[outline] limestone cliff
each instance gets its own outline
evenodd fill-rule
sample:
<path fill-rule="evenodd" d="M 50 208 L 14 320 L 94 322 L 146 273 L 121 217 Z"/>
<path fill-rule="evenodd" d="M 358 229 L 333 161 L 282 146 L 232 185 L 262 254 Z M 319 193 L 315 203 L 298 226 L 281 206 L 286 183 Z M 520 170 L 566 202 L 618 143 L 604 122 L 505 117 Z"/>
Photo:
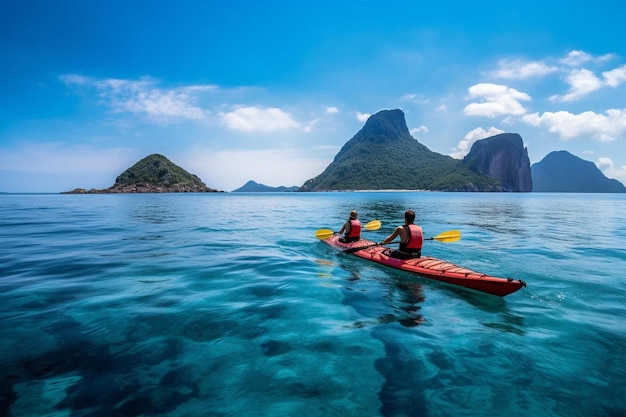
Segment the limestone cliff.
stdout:
<path fill-rule="evenodd" d="M 475 142 L 463 161 L 464 165 L 474 172 L 487 175 L 500 181 L 505 191 L 522 192 L 532 192 L 532 180 L 529 157 L 520 135 L 512 133 L 504 133 Z"/>

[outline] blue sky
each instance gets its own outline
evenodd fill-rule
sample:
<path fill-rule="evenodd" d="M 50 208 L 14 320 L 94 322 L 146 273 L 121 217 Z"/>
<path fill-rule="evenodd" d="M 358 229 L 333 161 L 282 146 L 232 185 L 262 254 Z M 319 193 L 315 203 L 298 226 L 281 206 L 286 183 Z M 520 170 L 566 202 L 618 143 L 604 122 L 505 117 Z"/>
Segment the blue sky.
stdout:
<path fill-rule="evenodd" d="M 503 131 L 521 134 L 533 164 L 552 151 L 565 150 L 597 164 L 607 176 L 626 183 L 626 3 L 622 1 L 532 1 L 432 2 L 399 0 L 391 2 L 323 0 L 309 3 L 290 1 L 94 1 L 0 0 L 0 192 L 59 192 L 77 188 L 107 188 L 122 171 L 149 154 L 160 153 L 202 179 L 210 187 L 231 192 L 251 179 L 269 186 L 298 185 L 324 171 L 341 147 L 361 129 L 368 116 L 382 109 L 403 109 L 412 136 L 432 150 L 462 159 L 474 141 Z"/>

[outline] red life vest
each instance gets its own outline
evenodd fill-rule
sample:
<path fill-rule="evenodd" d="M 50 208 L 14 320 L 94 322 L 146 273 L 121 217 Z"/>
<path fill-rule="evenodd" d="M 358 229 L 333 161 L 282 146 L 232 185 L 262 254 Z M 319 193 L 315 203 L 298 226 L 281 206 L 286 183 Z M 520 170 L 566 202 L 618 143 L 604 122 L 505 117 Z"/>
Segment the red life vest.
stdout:
<path fill-rule="evenodd" d="M 400 250 L 406 252 L 421 250 L 423 242 L 423 234 L 422 230 L 420 226 L 413 224 L 403 226 L 408 229 L 409 233 L 409 240 L 404 243 L 400 242 Z"/>
<path fill-rule="evenodd" d="M 361 224 L 359 220 L 357 219 L 352 219 L 354 220 L 349 220 L 350 224 L 350 228 L 347 234 L 346 235 L 347 238 L 351 238 L 360 237 L 361 228 Z"/>

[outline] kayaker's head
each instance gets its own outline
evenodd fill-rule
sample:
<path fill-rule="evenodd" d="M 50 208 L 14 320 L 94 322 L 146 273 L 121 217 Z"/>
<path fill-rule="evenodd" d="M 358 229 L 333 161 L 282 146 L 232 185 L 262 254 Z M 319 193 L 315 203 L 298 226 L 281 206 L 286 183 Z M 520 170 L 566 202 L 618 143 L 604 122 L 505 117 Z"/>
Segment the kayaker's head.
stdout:
<path fill-rule="evenodd" d="M 357 219 L 358 215 L 358 214 L 356 210 L 352 210 L 350 213 L 350 219 L 352 220 Z"/>
<path fill-rule="evenodd" d="M 409 210 L 405 211 L 405 223 L 408 224 L 413 224 L 415 219 L 415 212 L 412 210 Z"/>

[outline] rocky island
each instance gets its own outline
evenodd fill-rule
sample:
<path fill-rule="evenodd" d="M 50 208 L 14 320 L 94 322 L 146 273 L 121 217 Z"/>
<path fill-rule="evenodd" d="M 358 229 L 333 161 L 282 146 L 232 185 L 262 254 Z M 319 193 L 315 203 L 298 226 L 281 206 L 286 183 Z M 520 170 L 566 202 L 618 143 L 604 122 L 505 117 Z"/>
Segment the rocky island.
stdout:
<path fill-rule="evenodd" d="M 111 187 L 104 189 L 92 189 L 88 190 L 79 188 L 61 194 L 94 194 L 117 193 L 194 193 L 215 192 L 219 191 L 206 186 L 199 178 L 173 163 L 165 157 L 159 154 L 153 154 L 144 158 L 118 176 Z"/>
<path fill-rule="evenodd" d="M 412 137 L 408 129 L 403 110 L 396 109 L 381 111 L 371 116 L 360 131 L 343 146 L 330 165 L 317 177 L 307 180 L 298 191 L 391 190 L 467 191 L 528 192 L 532 189 L 530 162 L 521 137 L 516 134 L 505 134 L 475 142 L 467 157 L 462 161 L 432 151 Z"/>
<path fill-rule="evenodd" d="M 597 166 L 592 162 L 584 160 L 566 151 L 552 151 L 539 162 L 532 165 L 533 191 L 538 192 L 560 192 L 583 193 L 626 193 L 626 187 L 616 179 L 607 178 Z"/>

